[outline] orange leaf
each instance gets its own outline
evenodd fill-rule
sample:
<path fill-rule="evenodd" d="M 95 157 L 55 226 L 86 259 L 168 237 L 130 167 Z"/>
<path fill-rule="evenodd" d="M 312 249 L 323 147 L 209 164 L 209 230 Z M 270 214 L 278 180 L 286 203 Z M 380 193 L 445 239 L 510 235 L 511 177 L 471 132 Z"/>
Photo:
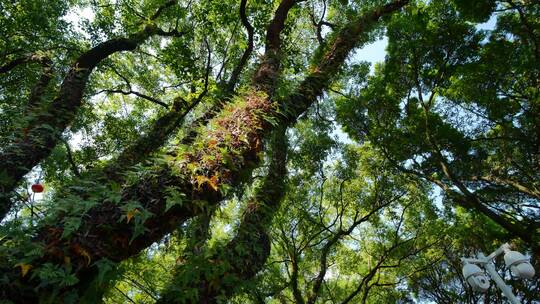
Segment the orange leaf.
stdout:
<path fill-rule="evenodd" d="M 217 145 L 217 141 L 216 139 L 212 139 L 208 141 L 208 147 L 211 148 L 215 147 Z"/>
<path fill-rule="evenodd" d="M 14 266 L 16 267 L 20 267 L 21 269 L 21 275 L 22 277 L 26 276 L 26 275 L 30 270 L 33 266 L 30 264 L 20 263 Z"/>
<path fill-rule="evenodd" d="M 213 191 L 218 191 L 218 179 L 217 175 L 212 176 L 208 181 L 208 184 L 215 190 Z"/>
<path fill-rule="evenodd" d="M 139 213 L 141 212 L 137 209 L 133 209 L 135 210 L 129 210 L 126 215 L 127 221 L 128 224 L 134 216 L 138 213 Z"/>
<path fill-rule="evenodd" d="M 87 266 L 90 264 L 91 260 L 91 258 L 89 254 L 86 250 L 82 249 L 81 248 L 80 255 L 83 256 L 86 262 Z"/>
<path fill-rule="evenodd" d="M 76 253 L 84 258 L 86 262 L 87 266 L 89 265 L 91 261 L 91 257 L 89 253 L 83 248 L 80 245 L 76 244 L 73 248 L 73 249 Z"/>
<path fill-rule="evenodd" d="M 200 186 L 205 183 L 208 179 L 207 177 L 202 175 L 198 175 L 196 178 L 197 184 L 200 189 Z"/>

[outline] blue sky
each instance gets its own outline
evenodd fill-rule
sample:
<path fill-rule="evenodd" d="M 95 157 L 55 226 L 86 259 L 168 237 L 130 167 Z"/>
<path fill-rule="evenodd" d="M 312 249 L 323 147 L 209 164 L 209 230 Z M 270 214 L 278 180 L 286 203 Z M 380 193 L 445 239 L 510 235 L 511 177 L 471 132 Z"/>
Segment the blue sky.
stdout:
<path fill-rule="evenodd" d="M 386 54 L 386 48 L 388 44 L 388 39 L 385 35 L 383 38 L 372 43 L 367 45 L 361 49 L 356 52 L 354 56 L 360 60 L 367 61 L 371 63 L 371 70 L 372 72 L 375 65 L 375 63 L 384 61 Z"/>
<path fill-rule="evenodd" d="M 367 61 L 371 63 L 371 70 L 373 70 L 375 63 L 384 61 L 386 53 L 386 48 L 388 44 L 388 39 L 385 35 L 383 38 L 372 43 L 367 45 L 361 49 L 355 52 L 355 56 L 358 60 Z M 475 27 L 479 30 L 490 30 L 494 29 L 496 22 L 496 15 L 494 14 L 487 22 L 479 24 Z"/>

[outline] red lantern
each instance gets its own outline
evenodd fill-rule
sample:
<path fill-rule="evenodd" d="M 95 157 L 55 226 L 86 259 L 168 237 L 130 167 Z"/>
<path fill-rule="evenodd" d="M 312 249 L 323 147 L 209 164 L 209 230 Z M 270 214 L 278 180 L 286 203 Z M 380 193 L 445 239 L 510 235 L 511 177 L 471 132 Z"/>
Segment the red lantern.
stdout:
<path fill-rule="evenodd" d="M 42 185 L 38 183 L 39 184 L 33 184 L 31 187 L 31 188 L 34 193 L 40 193 L 44 191 L 44 189 L 43 185 Z"/>

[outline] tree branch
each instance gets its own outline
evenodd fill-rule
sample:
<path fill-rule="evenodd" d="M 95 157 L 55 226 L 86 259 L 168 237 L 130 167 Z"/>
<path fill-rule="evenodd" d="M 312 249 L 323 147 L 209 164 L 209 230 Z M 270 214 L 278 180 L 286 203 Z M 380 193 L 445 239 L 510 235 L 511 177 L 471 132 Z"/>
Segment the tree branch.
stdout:
<path fill-rule="evenodd" d="M 143 30 L 126 38 L 115 38 L 102 43 L 80 55 L 68 72 L 62 83 L 57 97 L 43 109 L 28 112 L 28 122 L 23 132 L 19 133 L 12 142 L 8 144 L 0 156 L 0 174 L 10 177 L 0 180 L 0 219 L 3 219 L 12 206 L 11 198 L 12 192 L 23 176 L 41 161 L 49 155 L 58 142 L 62 133 L 75 117 L 78 109 L 82 103 L 82 98 L 90 73 L 102 60 L 115 53 L 122 51 L 132 51 L 151 36 L 160 34 L 164 32 L 154 25 L 147 25 Z"/>
<path fill-rule="evenodd" d="M 306 77 L 295 91 L 288 97 L 286 113 L 282 118 L 282 122 L 289 124 L 294 122 L 323 92 L 329 85 L 334 75 L 336 75 L 345 61 L 351 50 L 365 42 L 363 35 L 366 31 L 370 30 L 379 19 L 400 9 L 407 4 L 410 0 L 397 0 L 374 10 L 370 11 L 347 24 L 338 31 L 335 39 L 329 44 L 319 62 L 311 68 L 311 73 Z"/>
<path fill-rule="evenodd" d="M 73 158 L 72 152 L 68 142 L 65 140 L 63 140 L 64 145 L 66 150 L 67 156 L 67 158 L 70 164 L 72 171 L 72 172 L 75 176 L 80 177 L 80 173 L 76 164 Z"/>
<path fill-rule="evenodd" d="M 155 13 L 150 17 L 150 20 L 154 21 L 155 20 L 159 17 L 164 10 L 177 4 L 178 1 L 176 0 L 169 0 L 159 7 Z"/>
<path fill-rule="evenodd" d="M 0 74 L 9 72 L 10 71 L 20 65 L 25 64 L 31 62 L 36 62 L 46 67 L 49 67 L 52 63 L 50 59 L 46 56 L 44 56 L 36 54 L 27 54 L 27 55 L 15 59 L 7 63 L 2 66 L 0 66 Z"/>
<path fill-rule="evenodd" d="M 270 252 L 270 242 L 267 231 L 275 212 L 279 209 L 280 203 L 285 194 L 285 189 L 287 142 L 285 135 L 286 128 L 279 128 L 272 137 L 269 151 L 271 160 L 268 174 L 248 202 L 242 221 L 234 238 L 210 258 L 202 256 L 194 256 L 185 264 L 179 266 L 175 271 L 175 278 L 158 303 L 186 303 L 183 295 L 190 289 L 197 289 L 198 299 L 192 299 L 190 303 L 218 303 L 219 299 L 224 297 L 229 298 L 241 287 L 244 282 L 250 279 L 262 269 Z M 210 264 L 220 265 L 218 272 L 209 274 L 202 265 Z"/>
<path fill-rule="evenodd" d="M 108 179 L 119 183 L 123 182 L 123 174 L 131 167 L 139 163 L 149 156 L 153 152 L 160 148 L 174 131 L 180 126 L 186 116 L 198 103 L 197 101 L 188 105 L 186 101 L 181 97 L 177 97 L 173 104 L 173 108 L 167 113 L 155 121 L 148 132 L 142 135 L 132 144 L 122 151 L 120 155 L 108 163 L 102 171 Z"/>
<path fill-rule="evenodd" d="M 254 47 L 254 29 L 247 18 L 246 11 L 247 0 L 241 0 L 240 7 L 240 16 L 242 23 L 246 30 L 248 34 L 248 44 L 241 57 L 237 65 L 233 71 L 227 85 L 228 92 L 233 92 L 236 85 L 242 72 L 250 57 L 253 51 Z"/>
<path fill-rule="evenodd" d="M 383 203 L 376 201 L 371 205 L 376 206 L 365 215 L 357 219 L 356 216 L 353 222 L 346 231 L 341 229 L 327 242 L 325 244 L 321 250 L 321 254 L 319 262 L 319 272 L 316 278 L 307 302 L 309 304 L 315 304 L 318 297 L 327 271 L 327 257 L 330 252 L 331 248 L 337 244 L 343 237 L 351 234 L 356 227 L 362 223 L 367 221 L 376 213 L 382 209 L 388 206 L 396 200 L 391 199 Z"/>
<path fill-rule="evenodd" d="M 165 103 L 155 98 L 133 90 L 125 91 L 118 89 L 104 89 L 96 93 L 96 95 L 99 94 L 103 93 L 114 94 L 130 95 L 134 95 L 147 100 L 151 102 L 161 106 L 165 108 L 167 108 L 170 106 Z"/>

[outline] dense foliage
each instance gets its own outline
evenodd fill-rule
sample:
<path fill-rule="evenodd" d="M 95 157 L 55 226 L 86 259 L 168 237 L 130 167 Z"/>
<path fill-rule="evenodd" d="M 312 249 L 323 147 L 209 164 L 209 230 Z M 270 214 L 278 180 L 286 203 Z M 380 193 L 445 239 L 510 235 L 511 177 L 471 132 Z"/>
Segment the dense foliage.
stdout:
<path fill-rule="evenodd" d="M 540 2 L 533 0 L 410 0 L 244 0 L 234 1 L 140 0 L 0 0 L 0 303 L 506 303 L 500 291 L 493 286 L 484 295 L 473 292 L 462 277 L 460 257 L 491 252 L 505 242 L 530 256 L 539 273 L 540 256 Z M 523 303 L 539 303 L 540 279 L 517 280 L 498 259 L 496 266 Z M 381 38 L 387 41 L 385 61 L 370 66 L 358 50 Z"/>

